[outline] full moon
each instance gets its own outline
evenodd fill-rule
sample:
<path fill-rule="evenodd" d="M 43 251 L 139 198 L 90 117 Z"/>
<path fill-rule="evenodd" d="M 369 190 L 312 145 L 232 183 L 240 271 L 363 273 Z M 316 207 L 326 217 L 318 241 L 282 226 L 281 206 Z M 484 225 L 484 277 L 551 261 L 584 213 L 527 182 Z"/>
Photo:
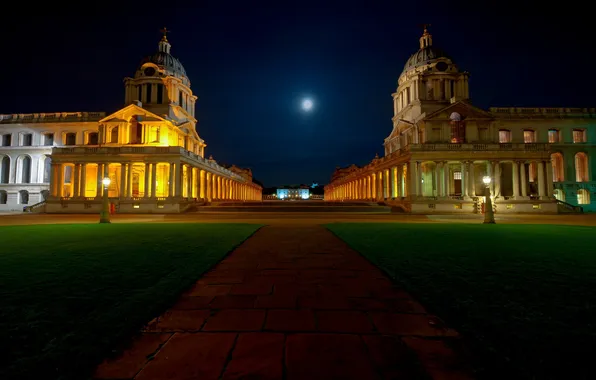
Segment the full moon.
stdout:
<path fill-rule="evenodd" d="M 302 103 L 302 109 L 305 111 L 309 111 L 312 109 L 313 105 L 313 101 L 310 99 L 304 99 Z"/>

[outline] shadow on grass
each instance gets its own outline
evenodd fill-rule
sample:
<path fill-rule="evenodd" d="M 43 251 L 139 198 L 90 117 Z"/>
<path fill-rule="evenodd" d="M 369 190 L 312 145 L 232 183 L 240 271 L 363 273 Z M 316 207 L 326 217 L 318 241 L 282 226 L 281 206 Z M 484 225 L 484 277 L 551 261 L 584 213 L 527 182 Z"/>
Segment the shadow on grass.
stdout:
<path fill-rule="evenodd" d="M 563 378 L 584 379 L 591 375 L 591 360 L 596 348 L 596 273 L 596 227 L 539 225 L 400 224 L 344 223 L 326 225 L 331 231 L 379 267 L 424 304 L 429 311 L 441 317 L 465 336 L 475 354 L 475 366 L 481 378 L 500 378 L 546 379 Z"/>
<path fill-rule="evenodd" d="M 204 273 L 258 229 L 261 225 L 247 224 L 187 224 L 89 224 L 67 225 L 13 226 L 0 227 L 0 235 L 6 237 L 0 249 L 0 378 L 80 379 L 90 375 L 96 365 L 118 345 L 126 342 L 146 323 L 169 307 L 185 289 L 189 287 Z"/>

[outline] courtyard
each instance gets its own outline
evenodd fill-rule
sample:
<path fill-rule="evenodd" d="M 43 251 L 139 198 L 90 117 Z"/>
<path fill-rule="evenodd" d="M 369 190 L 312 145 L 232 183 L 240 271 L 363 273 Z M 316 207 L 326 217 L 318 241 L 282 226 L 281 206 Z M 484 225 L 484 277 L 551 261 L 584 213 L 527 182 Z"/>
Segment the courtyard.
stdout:
<path fill-rule="evenodd" d="M 384 378 L 540 378 L 585 378 L 596 338 L 594 283 L 596 264 L 591 254 L 595 241 L 594 215 L 497 217 L 497 225 L 483 225 L 477 217 L 280 213 L 218 214 L 114 216 L 112 225 L 98 225 L 94 215 L 0 215 L 0 236 L 7 236 L 0 253 L 1 378 L 76 378 L 115 379 L 212 378 Z"/>

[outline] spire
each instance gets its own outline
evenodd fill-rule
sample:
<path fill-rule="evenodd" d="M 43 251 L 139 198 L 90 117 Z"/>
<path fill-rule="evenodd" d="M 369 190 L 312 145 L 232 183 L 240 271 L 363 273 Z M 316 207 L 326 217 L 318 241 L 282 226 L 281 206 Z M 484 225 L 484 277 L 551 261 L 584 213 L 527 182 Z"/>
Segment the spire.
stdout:
<path fill-rule="evenodd" d="M 427 47 L 432 45 L 432 36 L 428 31 L 428 27 L 432 26 L 430 25 L 432 24 L 422 24 L 423 30 L 423 35 L 419 38 L 420 44 L 420 49 Z"/>
<path fill-rule="evenodd" d="M 163 36 L 159 43 L 158 48 L 160 52 L 163 52 L 169 54 L 170 52 L 171 46 L 167 39 L 167 35 L 170 31 L 165 27 L 159 30 L 162 34 L 163 32 Z"/>

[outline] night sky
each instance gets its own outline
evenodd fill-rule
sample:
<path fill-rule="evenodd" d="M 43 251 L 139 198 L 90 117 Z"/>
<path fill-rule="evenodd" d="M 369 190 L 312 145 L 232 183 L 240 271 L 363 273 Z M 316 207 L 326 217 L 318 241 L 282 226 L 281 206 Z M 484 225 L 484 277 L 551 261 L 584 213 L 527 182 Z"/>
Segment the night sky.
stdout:
<path fill-rule="evenodd" d="M 50 5 L 35 9 L 28 3 L 3 13 L 3 46 L 0 68 L 3 74 L 0 89 L 0 113 L 95 111 L 114 112 L 124 105 L 123 77 L 132 76 L 142 57 L 156 51 L 162 26 L 170 29 L 171 53 L 184 64 L 197 99 L 198 134 L 207 142 L 206 153 L 222 163 L 251 167 L 255 177 L 267 186 L 316 182 L 327 183 L 335 167 L 367 163 L 376 153 L 383 154 L 382 140 L 391 132 L 393 111 L 391 95 L 408 56 L 417 51 L 422 23 L 432 23 L 433 43 L 448 52 L 461 69 L 471 72 L 470 91 L 473 104 L 482 108 L 493 106 L 596 107 L 596 89 L 593 77 L 594 33 L 587 19 L 588 9 L 569 2 L 552 5 L 525 6 L 520 2 L 402 2 L 398 1 L 336 2 L 279 2 L 199 1 L 193 6 L 175 8 L 141 1 L 113 8 L 88 2 L 79 9 L 63 9 Z M 305 114 L 300 108 L 300 100 L 307 95 L 315 101 L 313 111 Z M 161 4 L 184 4 L 174 1 Z"/>

